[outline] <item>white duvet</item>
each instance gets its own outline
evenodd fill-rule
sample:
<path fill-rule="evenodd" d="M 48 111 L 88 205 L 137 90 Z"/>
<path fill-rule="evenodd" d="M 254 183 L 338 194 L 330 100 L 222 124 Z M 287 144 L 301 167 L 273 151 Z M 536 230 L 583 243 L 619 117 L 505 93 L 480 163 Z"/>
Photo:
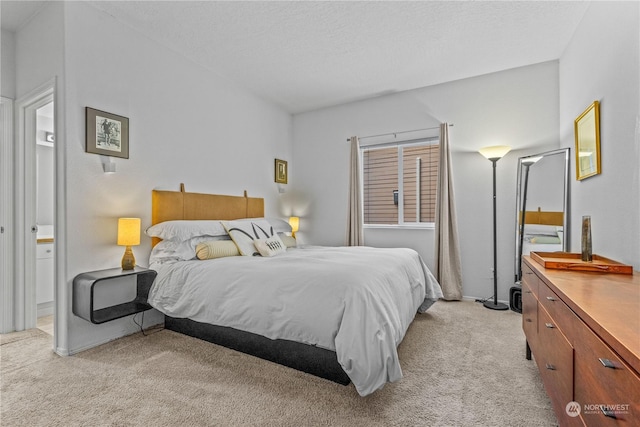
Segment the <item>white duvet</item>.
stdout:
<path fill-rule="evenodd" d="M 364 396 L 402 377 L 397 349 L 417 311 L 424 311 L 443 294 L 440 287 L 417 253 L 410 249 L 386 249 L 363 247 L 313 247 L 290 249 L 285 253 L 272 258 L 239 256 L 208 260 L 153 262 L 149 267 L 159 272 L 149 295 L 149 304 L 169 316 L 234 328 L 262 335 L 272 339 L 287 339 L 317 346 L 337 352 L 338 361 L 355 386 L 359 394 Z"/>

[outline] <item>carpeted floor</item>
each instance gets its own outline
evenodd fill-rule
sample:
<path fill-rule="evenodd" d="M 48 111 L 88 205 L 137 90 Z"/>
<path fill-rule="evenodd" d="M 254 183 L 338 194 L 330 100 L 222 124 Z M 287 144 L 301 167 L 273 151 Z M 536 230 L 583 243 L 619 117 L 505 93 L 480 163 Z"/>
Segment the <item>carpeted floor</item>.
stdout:
<path fill-rule="evenodd" d="M 345 426 L 551 426 L 557 424 L 534 362 L 524 359 L 524 338 L 521 328 L 521 315 L 508 311 L 491 311 L 474 302 L 438 302 L 425 314 L 417 316 L 399 349 L 404 378 L 365 398 L 359 397 L 352 385 L 346 387 L 199 340 L 161 329 L 151 330 L 148 336 L 132 335 L 71 357 L 59 357 L 51 351 L 51 337 L 36 329 L 1 336 L 0 344 L 0 426 L 11 426 Z"/>

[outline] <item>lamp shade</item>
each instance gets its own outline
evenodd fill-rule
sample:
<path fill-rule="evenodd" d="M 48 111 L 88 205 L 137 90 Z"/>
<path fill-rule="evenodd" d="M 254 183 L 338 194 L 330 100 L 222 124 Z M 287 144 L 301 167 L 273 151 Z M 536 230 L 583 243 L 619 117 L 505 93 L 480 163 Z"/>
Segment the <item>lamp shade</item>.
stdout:
<path fill-rule="evenodd" d="M 140 226 L 141 222 L 140 218 L 118 218 L 118 230 L 117 245 L 126 246 L 140 245 Z"/>
<path fill-rule="evenodd" d="M 293 234 L 299 230 L 299 217 L 298 217 L 293 216 L 289 218 L 289 223 L 292 229 Z"/>
<path fill-rule="evenodd" d="M 500 159 L 505 155 L 511 150 L 510 146 L 501 145 L 499 146 L 493 146 L 481 148 L 478 153 L 482 154 L 485 158 L 490 159 Z"/>

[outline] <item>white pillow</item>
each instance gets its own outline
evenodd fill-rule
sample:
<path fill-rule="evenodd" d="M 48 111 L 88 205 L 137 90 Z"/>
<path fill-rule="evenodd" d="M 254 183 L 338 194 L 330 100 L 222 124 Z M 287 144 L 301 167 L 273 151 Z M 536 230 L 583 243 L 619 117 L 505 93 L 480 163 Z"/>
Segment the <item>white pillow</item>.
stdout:
<path fill-rule="evenodd" d="M 153 249 L 150 256 L 150 264 L 155 262 L 178 261 L 185 261 L 194 259 L 196 256 L 196 248 L 201 242 L 222 239 L 229 239 L 230 240 L 228 236 L 211 237 L 209 236 L 197 236 L 182 242 L 164 240 L 158 243 Z"/>
<path fill-rule="evenodd" d="M 225 236 L 227 233 L 220 221 L 214 220 L 174 220 L 159 223 L 146 229 L 146 234 L 151 237 L 157 237 L 166 240 L 182 242 L 194 237 L 203 236 Z"/>
<path fill-rule="evenodd" d="M 257 239 L 253 242 L 255 247 L 263 257 L 270 257 L 286 252 L 286 246 L 282 241 L 276 233 L 275 235 L 267 239 Z"/>
<path fill-rule="evenodd" d="M 273 228 L 266 219 L 256 219 L 252 220 L 221 221 L 223 225 L 243 256 L 248 256 L 259 255 L 259 253 L 254 245 L 254 240 L 259 239 L 267 239 L 275 235 Z"/>
<path fill-rule="evenodd" d="M 201 260 L 213 259 L 232 256 L 239 256 L 240 254 L 236 245 L 232 240 L 210 240 L 200 243 L 196 247 L 196 257 Z"/>
<path fill-rule="evenodd" d="M 285 234 L 279 234 L 280 238 L 287 248 L 290 248 L 297 247 L 297 242 L 295 237 L 289 236 Z"/>

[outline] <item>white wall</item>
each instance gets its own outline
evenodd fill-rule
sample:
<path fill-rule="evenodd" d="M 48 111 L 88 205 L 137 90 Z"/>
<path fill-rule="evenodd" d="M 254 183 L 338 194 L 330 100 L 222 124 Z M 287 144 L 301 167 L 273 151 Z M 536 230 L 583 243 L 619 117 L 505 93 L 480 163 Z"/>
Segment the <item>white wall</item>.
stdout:
<path fill-rule="evenodd" d="M 84 2 L 67 2 L 53 4 L 18 34 L 18 85 L 19 89 L 33 87 L 42 73 L 48 78 L 57 74 L 63 82 L 59 108 L 66 114 L 56 116 L 57 134 L 56 146 L 63 152 L 60 161 L 62 191 L 67 196 L 58 202 L 64 205 L 67 214 L 61 221 L 66 227 L 57 227 L 65 250 L 64 280 L 57 287 L 71 290 L 73 277 L 82 272 L 117 267 L 124 249 L 115 245 L 118 216 L 140 216 L 143 228 L 150 225 L 152 188 L 178 190 L 180 182 L 185 183 L 187 191 L 242 195 L 243 190 L 254 196 L 264 197 L 266 215 L 279 216 L 281 211 L 280 196 L 273 180 L 273 158 L 291 159 L 292 118 L 289 114 L 159 45 Z M 112 175 L 103 174 L 100 155 L 85 153 L 85 106 L 128 117 L 130 121 L 130 159 L 114 159 L 118 171 Z M 129 317 L 100 325 L 93 325 L 71 314 L 71 291 L 64 293 L 67 312 L 57 313 L 68 321 L 68 351 L 72 353 L 135 331 L 136 327 Z M 61 28 L 64 33 L 64 46 L 55 52 L 56 62 L 64 61 L 63 69 L 30 70 L 40 55 L 46 55 L 48 30 L 38 25 L 38 19 L 45 20 L 49 27 Z M 147 265 L 151 240 L 143 236 L 141 246 L 133 248 L 138 265 Z M 145 316 L 145 325 L 159 321 L 161 316 Z"/>
<path fill-rule="evenodd" d="M 549 62 L 376 98 L 294 116 L 294 162 L 296 174 L 293 184 L 294 212 L 301 216 L 300 237 L 307 243 L 335 245 L 345 244 L 348 181 L 349 147 L 345 139 L 352 135 L 363 136 L 436 126 L 441 122 L 454 123 L 450 135 L 463 270 L 463 294 L 470 297 L 488 297 L 492 295 L 492 174 L 491 163 L 476 152 L 480 147 L 502 144 L 511 145 L 515 149 L 497 164 L 498 254 L 499 299 L 508 300 L 508 287 L 513 285 L 515 250 L 515 195 L 518 157 L 558 148 L 558 62 Z M 429 266 L 433 268 L 433 230 L 369 230 L 365 230 L 365 244 L 379 246 L 402 246 L 414 248 L 421 254 Z"/>
<path fill-rule="evenodd" d="M 580 224 L 582 215 L 591 215 L 593 252 L 634 266 L 636 270 L 640 269 L 640 186 L 639 181 L 640 141 L 640 5 L 636 2 L 593 2 L 587 11 L 571 42 L 560 59 L 560 130 L 562 146 L 574 148 L 574 121 L 595 99 L 600 101 L 601 157 L 602 174 L 580 181 L 575 180 L 575 159 L 572 163 L 571 193 L 573 230 L 571 234 L 571 247 L 576 251 L 580 250 Z"/>
<path fill-rule="evenodd" d="M 2 29 L 0 37 L 1 37 L 0 56 L 0 94 L 11 99 L 15 99 L 15 38 L 13 33 Z"/>

